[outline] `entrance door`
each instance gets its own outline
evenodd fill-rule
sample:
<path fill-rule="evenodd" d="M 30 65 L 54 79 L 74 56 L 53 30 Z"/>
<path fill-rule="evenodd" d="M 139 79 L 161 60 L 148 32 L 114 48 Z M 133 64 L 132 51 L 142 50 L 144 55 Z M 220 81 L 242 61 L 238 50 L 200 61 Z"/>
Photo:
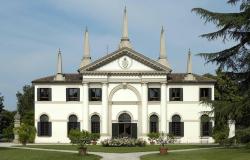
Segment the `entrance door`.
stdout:
<path fill-rule="evenodd" d="M 119 136 L 117 137 L 132 137 L 131 132 L 131 123 L 119 123 Z"/>
<path fill-rule="evenodd" d="M 137 124 L 135 123 L 131 123 L 131 117 L 126 113 L 124 113 L 120 115 L 118 119 L 119 123 L 112 123 L 112 137 L 115 138 L 129 137 L 130 138 L 137 138 Z"/>

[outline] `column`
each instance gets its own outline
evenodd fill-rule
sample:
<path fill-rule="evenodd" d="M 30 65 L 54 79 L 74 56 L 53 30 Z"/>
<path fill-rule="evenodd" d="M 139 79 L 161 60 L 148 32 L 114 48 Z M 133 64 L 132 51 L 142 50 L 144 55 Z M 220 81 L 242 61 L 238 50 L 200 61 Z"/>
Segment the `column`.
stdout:
<path fill-rule="evenodd" d="M 108 120 L 108 115 L 109 111 L 108 104 L 108 85 L 107 83 L 103 83 L 102 86 L 102 118 L 101 125 L 102 129 L 101 132 L 102 136 L 108 136 L 108 129 L 109 131 L 108 127 L 110 122 Z"/>
<path fill-rule="evenodd" d="M 160 112 L 160 132 L 162 132 L 166 133 L 167 131 L 167 119 L 166 106 L 167 108 L 166 103 L 167 99 L 166 94 L 166 83 L 161 83 L 161 97 L 160 110 L 161 114 Z"/>
<path fill-rule="evenodd" d="M 88 130 L 89 132 L 89 101 L 88 96 L 89 98 L 88 93 L 88 83 L 83 83 L 83 130 Z"/>
<path fill-rule="evenodd" d="M 148 119 L 148 87 L 147 83 L 143 82 L 145 83 L 142 83 L 142 99 L 141 106 L 142 104 L 141 109 L 142 107 L 141 120 L 142 136 L 146 136 L 148 132 L 148 124 L 149 126 L 148 122 L 149 124 Z"/>

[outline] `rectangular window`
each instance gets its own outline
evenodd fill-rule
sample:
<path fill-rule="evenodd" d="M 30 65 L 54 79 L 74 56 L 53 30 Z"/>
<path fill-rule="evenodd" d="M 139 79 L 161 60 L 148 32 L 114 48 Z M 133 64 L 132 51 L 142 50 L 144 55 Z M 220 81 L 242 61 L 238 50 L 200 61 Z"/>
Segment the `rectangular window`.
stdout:
<path fill-rule="evenodd" d="M 66 101 L 80 101 L 80 89 L 78 88 L 67 88 L 66 91 Z"/>
<path fill-rule="evenodd" d="M 40 101 L 51 101 L 51 88 L 38 88 L 37 91 L 37 100 Z"/>
<path fill-rule="evenodd" d="M 160 101 L 161 97 L 161 95 L 160 88 L 149 88 L 148 91 L 148 101 Z"/>
<path fill-rule="evenodd" d="M 169 100 L 172 101 L 183 101 L 183 88 L 170 88 L 169 91 Z"/>
<path fill-rule="evenodd" d="M 100 88 L 90 88 L 89 91 L 89 101 L 102 101 L 102 89 Z"/>
<path fill-rule="evenodd" d="M 200 88 L 200 101 L 205 100 L 211 100 L 211 88 Z"/>

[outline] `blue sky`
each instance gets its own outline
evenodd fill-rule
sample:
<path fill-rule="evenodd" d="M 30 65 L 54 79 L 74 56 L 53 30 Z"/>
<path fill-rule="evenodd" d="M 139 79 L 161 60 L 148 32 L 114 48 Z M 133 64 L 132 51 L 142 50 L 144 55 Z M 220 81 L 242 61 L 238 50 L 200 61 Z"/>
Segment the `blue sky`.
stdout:
<path fill-rule="evenodd" d="M 149 0 L 68 0 L 0 0 L 0 87 L 0 91 L 5 98 L 5 105 L 7 109 L 14 110 L 16 107 L 16 92 L 21 90 L 25 84 L 31 84 L 31 81 L 37 78 L 54 74 L 56 69 L 57 48 L 61 48 L 63 59 L 63 69 L 65 73 L 75 72 L 78 69 L 83 52 L 83 33 L 87 25 L 90 33 L 91 56 L 93 60 L 106 55 L 107 45 L 110 52 L 117 49 L 121 37 L 123 9 L 127 5 L 129 26 L 129 37 L 135 50 L 153 59 L 157 59 L 159 54 L 159 38 L 161 26 L 165 26 L 166 41 L 168 58 L 174 72 L 186 72 L 186 58 L 189 47 L 194 55 L 200 52 L 214 52 L 226 48 L 233 44 L 230 42 L 224 44 L 220 41 L 209 42 L 205 39 L 199 38 L 200 34 L 217 30 L 213 24 L 204 24 L 202 20 L 190 10 L 195 7 L 200 7 L 219 12 L 232 12 L 239 11 L 237 7 L 231 6 L 226 4 L 226 0 L 159 0 L 155 1 Z M 214 73 L 216 66 L 211 64 L 204 64 L 205 62 L 201 57 L 193 56 L 193 71 L 199 74 L 210 73 Z"/>

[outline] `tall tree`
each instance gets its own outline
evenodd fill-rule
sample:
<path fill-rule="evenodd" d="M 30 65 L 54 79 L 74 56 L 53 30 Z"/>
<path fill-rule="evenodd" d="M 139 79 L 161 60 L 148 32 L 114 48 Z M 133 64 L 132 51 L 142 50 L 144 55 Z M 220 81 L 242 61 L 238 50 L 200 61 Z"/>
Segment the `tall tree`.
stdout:
<path fill-rule="evenodd" d="M 207 62 L 211 62 L 219 65 L 219 69 L 222 70 L 227 71 L 227 77 L 228 77 L 235 81 L 240 88 L 236 92 L 240 93 L 241 100 L 236 105 L 232 103 L 233 97 L 222 97 L 225 98 L 229 98 L 228 104 L 225 104 L 229 107 L 225 108 L 228 112 L 221 112 L 221 114 L 228 113 L 227 116 L 236 120 L 236 123 L 242 127 L 246 127 L 250 126 L 250 123 L 246 120 L 250 118 L 250 66 L 250 0 L 228 0 L 227 3 L 233 5 L 240 4 L 240 11 L 237 13 L 222 13 L 214 12 L 201 8 L 195 8 L 191 10 L 201 16 L 201 18 L 205 20 L 205 23 L 212 22 L 217 26 L 218 30 L 214 32 L 201 35 L 201 37 L 206 38 L 210 41 L 222 38 L 223 42 L 231 40 L 235 42 L 235 45 L 231 46 L 231 47 L 224 50 L 212 53 L 200 53 L 199 55 L 205 58 Z M 230 83 L 224 79 L 225 84 L 221 87 L 230 85 Z M 229 112 L 231 110 L 235 109 L 233 112 Z M 230 88 L 233 90 L 236 88 Z M 226 96 L 223 93 L 222 96 Z"/>
<path fill-rule="evenodd" d="M 243 85 L 249 89 L 250 77 L 250 52 L 249 48 L 250 42 L 250 0 L 228 0 L 228 4 L 235 5 L 240 2 L 240 12 L 236 13 L 222 13 L 214 12 L 201 8 L 195 8 L 191 10 L 201 16 L 201 18 L 205 20 L 205 23 L 211 22 L 215 24 L 218 30 L 214 32 L 201 35 L 201 37 L 206 38 L 210 41 L 215 39 L 222 38 L 223 42 L 230 40 L 235 42 L 236 44 L 233 46 L 224 50 L 212 53 L 200 53 L 199 55 L 205 58 L 209 62 L 218 64 L 220 68 L 228 69 L 233 71 L 238 77 L 242 81 L 242 85 Z"/>
<path fill-rule="evenodd" d="M 3 115 L 2 114 L 4 106 L 3 101 L 4 101 L 4 97 L 2 95 L 1 97 L 1 92 L 0 95 L 0 134 L 2 134 L 3 126 L 3 120 L 2 122 Z"/>
<path fill-rule="evenodd" d="M 0 136 L 1 134 L 0 139 L 3 138 L 7 138 L 9 140 L 13 138 L 13 124 L 14 116 L 15 112 L 12 112 L 4 109 L 4 103 L 3 105 L 4 99 L 4 97 L 2 96 L 0 96 Z M 8 135 L 6 134 L 7 132 L 5 131 L 9 130 Z"/>
<path fill-rule="evenodd" d="M 16 95 L 17 97 L 17 109 L 19 112 L 21 116 L 21 122 L 31 125 L 34 125 L 34 87 L 29 85 L 25 85 L 23 88 L 22 92 L 20 92 L 18 91 Z"/>

